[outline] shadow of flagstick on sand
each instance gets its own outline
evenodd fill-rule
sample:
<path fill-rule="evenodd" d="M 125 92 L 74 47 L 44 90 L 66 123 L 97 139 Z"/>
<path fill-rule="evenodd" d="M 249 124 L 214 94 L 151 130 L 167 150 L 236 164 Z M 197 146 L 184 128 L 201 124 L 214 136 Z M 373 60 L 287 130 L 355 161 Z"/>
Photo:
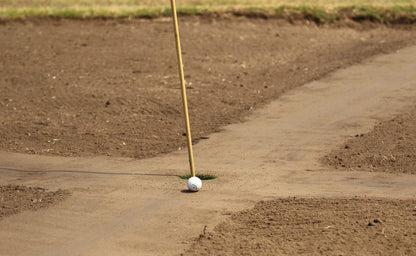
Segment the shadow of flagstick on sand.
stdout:
<path fill-rule="evenodd" d="M 13 172 L 26 173 L 40 173 L 38 174 L 47 173 L 62 173 L 83 174 L 88 174 L 107 175 L 128 176 L 152 176 L 179 177 L 180 175 L 179 173 L 178 175 L 172 174 L 162 174 L 148 173 L 126 172 L 120 172 L 98 171 L 92 171 L 70 170 L 44 170 L 40 169 L 36 170 L 28 170 L 12 168 L 8 168 L 0 167 L 0 170 Z"/>

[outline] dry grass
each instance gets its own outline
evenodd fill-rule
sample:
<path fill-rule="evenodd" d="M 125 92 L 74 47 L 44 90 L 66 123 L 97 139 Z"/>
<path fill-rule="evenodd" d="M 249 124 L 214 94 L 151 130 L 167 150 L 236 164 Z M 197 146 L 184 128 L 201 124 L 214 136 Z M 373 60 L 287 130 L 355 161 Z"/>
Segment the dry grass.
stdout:
<path fill-rule="evenodd" d="M 387 10 L 392 11 L 415 15 L 416 11 L 416 0 L 317 0 L 315 1 L 309 0 L 205 0 L 177 0 L 178 10 L 181 13 L 186 13 L 199 14 L 205 12 L 219 11 L 224 12 L 230 11 L 261 12 L 278 15 L 284 12 L 291 11 L 303 13 L 307 12 L 321 19 L 332 19 L 337 16 L 338 10 L 345 8 L 350 8 L 364 14 L 369 14 L 376 17 Z M 78 18 L 87 17 L 132 17 L 155 16 L 165 15 L 170 13 L 170 0 L 0 0 L 0 17 L 8 19 L 38 16 L 43 17 L 74 17 Z"/>

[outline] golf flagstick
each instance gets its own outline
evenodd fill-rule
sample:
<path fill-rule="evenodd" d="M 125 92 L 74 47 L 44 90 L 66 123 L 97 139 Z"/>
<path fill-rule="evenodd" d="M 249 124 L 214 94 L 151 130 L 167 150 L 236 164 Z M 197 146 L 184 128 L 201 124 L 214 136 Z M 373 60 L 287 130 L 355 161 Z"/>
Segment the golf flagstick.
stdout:
<path fill-rule="evenodd" d="M 185 120 L 186 132 L 188 149 L 188 153 L 191 175 L 193 178 L 195 175 L 195 171 L 193 155 L 191 134 L 187 102 L 186 93 L 186 89 L 183 69 L 183 65 L 182 58 L 180 42 L 179 32 L 177 16 L 175 0 L 171 0 L 171 4 L 175 35 L 176 43 L 176 47 L 179 69 L 179 73 L 181 85 L 181 90 Z"/>

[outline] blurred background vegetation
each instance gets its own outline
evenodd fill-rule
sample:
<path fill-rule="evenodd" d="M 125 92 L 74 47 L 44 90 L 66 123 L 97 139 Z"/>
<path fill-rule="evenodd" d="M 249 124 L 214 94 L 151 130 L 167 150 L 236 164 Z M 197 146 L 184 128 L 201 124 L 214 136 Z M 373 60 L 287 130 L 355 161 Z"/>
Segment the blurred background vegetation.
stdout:
<path fill-rule="evenodd" d="M 416 14 L 416 0 L 313 0 L 208 0 L 177 0 L 178 12 L 184 14 L 200 15 L 206 13 L 229 13 L 242 15 L 255 14 L 262 14 L 269 17 L 284 17 L 296 14 L 307 15 L 320 21 L 327 21 L 338 19 L 344 15 L 369 16 L 381 21 L 388 16 L 398 17 L 403 16 L 414 18 Z M 79 18 L 93 18 L 156 17 L 170 15 L 170 0 L 0 0 L 0 18 L 5 19 L 36 17 Z"/>

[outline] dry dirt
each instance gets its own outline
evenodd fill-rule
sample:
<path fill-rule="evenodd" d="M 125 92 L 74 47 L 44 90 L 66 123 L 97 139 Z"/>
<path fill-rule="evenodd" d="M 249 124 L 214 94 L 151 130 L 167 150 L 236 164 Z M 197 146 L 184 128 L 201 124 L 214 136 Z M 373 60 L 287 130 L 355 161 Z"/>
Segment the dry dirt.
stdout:
<path fill-rule="evenodd" d="M 254 208 L 236 213 L 219 225 L 211 232 L 203 231 L 201 234 L 183 255 L 416 255 L 416 200 L 394 200 L 351 198 L 336 199 L 322 198 L 318 199 L 290 198 L 270 201 L 261 201 Z M 323 158 L 323 162 L 332 167 L 343 170 L 357 170 L 375 172 L 401 173 L 414 175 L 416 171 L 416 109 L 412 109 L 391 119 L 378 122 L 371 132 L 364 134 L 357 134 L 338 149 Z"/>
<path fill-rule="evenodd" d="M 8 22 L 0 26 L 0 150 L 41 155 L 86 157 L 97 156 L 148 158 L 183 148 L 184 144 L 180 97 L 171 24 L 165 21 L 106 21 L 41 20 L 23 22 Z M 206 138 L 225 125 L 243 120 L 253 111 L 293 88 L 322 77 L 332 71 L 361 61 L 373 55 L 392 52 L 415 43 L 416 28 L 357 25 L 353 28 L 345 27 L 288 24 L 281 21 L 238 18 L 216 20 L 190 18 L 180 21 L 192 128 L 195 141 Z M 254 209 L 237 213 L 214 230 L 203 235 L 190 248 L 187 254 L 221 254 L 274 255 L 276 251 L 285 254 L 360 254 L 364 249 L 371 254 L 415 254 L 415 201 L 382 199 L 283 199 L 258 203 Z M 2 168 L 4 180 L 22 181 L 28 185 L 59 186 L 76 190 L 76 196 L 52 213 L 51 218 L 61 220 L 62 236 L 70 235 L 64 227 L 68 224 L 81 237 L 65 246 L 58 240 L 55 245 L 68 255 L 78 249 L 88 251 L 89 245 L 81 235 L 96 237 L 98 231 L 127 233 L 114 227 L 130 219 L 131 235 L 135 235 L 139 226 L 137 215 L 150 217 L 135 201 L 163 198 L 169 204 L 177 185 L 168 176 L 175 176 L 177 166 L 170 171 L 155 164 L 144 165 L 145 173 L 133 180 L 128 175 L 138 168 L 109 161 L 107 172 L 98 170 L 108 164 L 103 160 L 85 164 L 86 158 L 80 158 L 79 165 L 70 159 L 28 158 L 22 163 L 13 162 L 14 154 L 4 156 L 17 167 Z M 347 142 L 337 151 L 327 155 L 327 163 L 336 168 L 414 174 L 415 146 L 415 110 L 376 126 L 374 131 Z M 224 183 L 233 181 L 229 189 L 243 184 L 250 186 L 248 170 L 244 175 L 245 183 L 234 176 L 228 177 L 224 169 L 224 179 L 215 183 L 219 191 L 225 187 Z M 42 226 L 41 231 L 56 232 L 55 222 L 40 214 L 32 227 Z M 138 248 L 155 249 L 148 240 L 122 247 L 133 251 Z M 44 195 L 53 204 L 66 197 L 66 192 L 59 191 Z M 19 189 L 26 198 L 35 200 L 40 187 Z M 67 216 L 63 221 L 58 213 L 74 212 L 82 216 L 85 210 L 93 213 L 90 217 Z M 14 206 L 14 211 L 36 208 L 34 204 L 21 202 Z M 155 182 L 162 180 L 167 188 L 165 193 L 155 190 Z M 13 221 L 3 221 L 2 225 L 17 233 Z M 119 252 L 119 246 L 113 238 L 107 245 Z M 174 219 L 183 213 L 172 205 Z M 28 248 L 35 243 L 43 250 L 49 244 L 41 244 L 28 241 Z M 240 191 L 235 195 L 226 190 L 237 199 L 249 193 Z M 25 248 L 1 246 L 5 251 Z M 212 212 L 204 212 L 207 220 L 212 221 Z M 228 204 L 223 193 L 219 204 Z M 8 189 L 1 198 L 16 187 L 1 186 Z M 149 166 L 163 173 L 150 173 Z M 207 200 L 216 196 L 200 193 Z M 185 230 L 178 218 L 172 226 L 178 225 Z M 164 222 L 169 211 L 161 212 Z M 315 177 L 324 177 L 328 174 L 314 173 Z M 32 215 L 24 215 L 20 219 L 29 220 Z M 163 225 L 153 219 L 151 225 Z M 104 240 L 101 233 L 97 245 Z M 150 200 L 151 207 L 159 204 Z M 302 184 L 302 178 L 293 179 Z M 174 247 L 171 242 L 166 248 Z M 376 218 L 382 222 L 373 223 Z"/>
<path fill-rule="evenodd" d="M 59 190 L 51 192 L 39 187 L 30 187 L 15 185 L 6 185 L 4 186 L 0 186 L 0 219 L 9 215 L 16 214 L 22 211 L 27 210 L 34 210 L 53 205 L 64 199 L 69 195 L 67 191 Z"/>
<path fill-rule="evenodd" d="M 164 21 L 106 21 L 40 20 L 23 22 L 11 22 L 0 25 L 0 138 L 0 149 L 13 152 L 66 156 L 83 156 L 102 155 L 140 158 L 149 157 L 183 148 L 185 144 L 183 122 L 172 23 Z M 313 24 L 294 26 L 278 20 L 247 19 L 243 18 L 211 20 L 207 19 L 190 18 L 181 21 L 181 29 L 191 122 L 194 140 L 204 139 L 211 133 L 220 130 L 222 126 L 242 120 L 253 109 L 276 98 L 284 92 L 312 80 L 317 79 L 332 71 L 358 62 L 370 56 L 382 53 L 392 52 L 415 42 L 416 34 L 414 27 L 390 28 L 383 26 L 356 25 L 356 29 L 347 27 L 320 27 Z"/>
<path fill-rule="evenodd" d="M 330 155 L 324 157 L 323 162 L 330 165 L 332 167 L 347 170 L 357 170 L 396 173 L 416 174 L 416 109 L 412 109 L 407 112 L 395 117 L 395 118 L 378 123 L 370 133 L 364 134 L 356 134 L 354 138 L 349 140 L 337 150 L 333 151 Z"/>
<path fill-rule="evenodd" d="M 219 225 L 211 232 L 203 232 L 200 236 L 184 255 L 416 255 L 416 200 L 396 200 L 360 199 L 356 198 L 348 199 L 330 199 L 326 198 L 310 199 L 289 198 L 270 201 L 261 201 L 252 209 L 242 211 L 234 214 L 225 222 Z"/>

